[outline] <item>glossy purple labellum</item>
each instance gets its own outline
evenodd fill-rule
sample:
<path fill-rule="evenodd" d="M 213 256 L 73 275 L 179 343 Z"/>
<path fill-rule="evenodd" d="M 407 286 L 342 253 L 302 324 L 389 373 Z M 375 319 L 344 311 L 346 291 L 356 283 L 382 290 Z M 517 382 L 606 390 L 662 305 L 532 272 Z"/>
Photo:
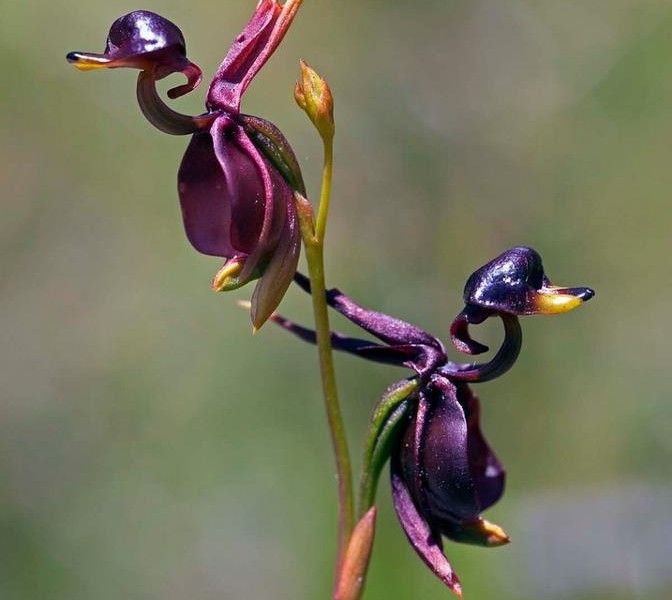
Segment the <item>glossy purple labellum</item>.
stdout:
<path fill-rule="evenodd" d="M 458 350 L 471 354 L 478 354 L 488 350 L 487 346 L 481 344 L 470 337 L 468 330 L 469 324 L 479 324 L 489 317 L 497 315 L 503 318 L 507 315 L 516 316 L 543 314 L 548 315 L 559 314 L 573 309 L 594 297 L 594 291 L 586 287 L 562 287 L 552 286 L 544 271 L 541 257 L 534 249 L 527 247 L 515 247 L 503 253 L 473 273 L 468 279 L 464 289 L 465 308 L 456 318 L 451 327 L 451 335 L 453 343 Z"/>
<path fill-rule="evenodd" d="M 81 70 L 129 67 L 151 72 L 155 81 L 176 72 L 183 72 L 188 79 L 188 83 L 169 90 L 168 95 L 173 99 L 193 90 L 201 80 L 201 69 L 186 58 L 186 44 L 182 33 L 178 27 L 163 17 L 150 11 L 138 10 L 127 14 L 116 20 L 111 27 L 107 39 L 104 53 L 71 52 L 67 56 L 68 61 Z"/>
<path fill-rule="evenodd" d="M 282 298 L 295 272 L 300 250 L 300 237 L 293 191 L 305 192 L 300 170 L 293 152 L 281 132 L 266 120 L 239 113 L 241 98 L 254 76 L 270 57 L 286 33 L 302 0 L 288 0 L 283 5 L 274 0 L 261 0 L 250 20 L 232 45 L 212 81 L 207 98 L 207 113 L 193 117 L 175 112 L 161 99 L 156 89 L 156 81 L 172 73 L 181 72 L 187 76 L 188 82 L 169 91 L 168 95 L 173 98 L 192 90 L 200 80 L 200 69 L 186 58 L 184 37 L 179 29 L 167 19 L 148 11 L 135 11 L 120 18 L 111 27 L 104 54 L 72 52 L 67 59 L 80 69 L 130 67 L 140 69 L 137 87 L 137 97 L 143 113 L 161 131 L 177 135 L 194 134 L 178 171 L 178 190 L 187 238 L 198 251 L 225 259 L 224 267 L 215 276 L 213 287 L 218 291 L 234 289 L 253 279 L 260 278 L 252 297 L 252 322 L 256 329 L 267 320 Z"/>
<path fill-rule="evenodd" d="M 466 282 L 464 293 L 464 301 L 468 306 L 479 307 L 490 311 L 517 315 L 552 314 L 568 311 L 593 297 L 594 293 L 590 288 L 582 287 L 567 288 L 552 286 L 544 271 L 541 256 L 530 247 L 515 247 L 503 253 L 473 273 Z"/>

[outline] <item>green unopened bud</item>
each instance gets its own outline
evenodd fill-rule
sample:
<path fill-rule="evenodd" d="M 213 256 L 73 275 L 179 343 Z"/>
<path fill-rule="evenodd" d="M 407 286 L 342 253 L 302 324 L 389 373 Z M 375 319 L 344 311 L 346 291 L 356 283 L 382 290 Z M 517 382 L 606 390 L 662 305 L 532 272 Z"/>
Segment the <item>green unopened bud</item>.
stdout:
<path fill-rule="evenodd" d="M 323 139 L 329 139 L 333 137 L 335 130 L 333 112 L 333 97 L 327 82 L 302 60 L 300 61 L 301 77 L 295 86 L 294 96 L 299 107 L 304 110 L 317 129 Z"/>

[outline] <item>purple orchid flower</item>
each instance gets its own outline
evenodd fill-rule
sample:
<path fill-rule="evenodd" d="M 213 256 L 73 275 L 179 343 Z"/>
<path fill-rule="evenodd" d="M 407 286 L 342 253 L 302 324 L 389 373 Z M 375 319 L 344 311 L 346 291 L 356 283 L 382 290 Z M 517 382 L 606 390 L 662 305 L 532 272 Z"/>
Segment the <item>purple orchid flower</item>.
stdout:
<path fill-rule="evenodd" d="M 294 201 L 294 190 L 306 194 L 296 157 L 284 136 L 271 122 L 240 112 L 241 98 L 254 77 L 276 49 L 292 22 L 302 0 L 288 0 L 282 5 L 275 0 L 260 0 L 252 17 L 231 47 L 211 82 L 206 101 L 207 113 L 193 117 L 175 112 L 163 102 L 156 89 L 156 82 L 173 73 L 184 73 L 188 83 L 169 90 L 168 97 L 175 98 L 193 90 L 201 80 L 201 70 L 186 58 L 186 45 L 181 31 L 167 19 L 148 11 L 134 11 L 115 21 L 110 30 L 104 54 L 73 52 L 67 55 L 68 60 L 81 70 L 126 67 L 140 69 L 137 86 L 138 103 L 147 119 L 163 132 L 178 135 L 194 134 L 178 170 L 178 189 L 186 235 L 193 246 L 201 253 L 224 258 L 225 264 L 212 281 L 216 291 L 235 289 L 254 279 L 260 278 L 253 293 L 251 316 L 254 327 L 259 328 L 279 304 L 294 275 L 300 251 L 300 235 Z"/>
<path fill-rule="evenodd" d="M 509 543 L 509 538 L 502 528 L 483 519 L 480 514 L 501 498 L 505 484 L 505 470 L 485 439 L 480 427 L 480 403 L 467 384 L 491 380 L 509 370 L 519 355 L 523 339 L 518 316 L 537 314 L 555 314 L 568 311 L 593 297 L 594 291 L 586 287 L 563 288 L 552 286 L 544 273 L 541 257 L 532 248 L 520 247 L 508 250 L 469 276 L 464 292 L 465 308 L 454 320 L 451 330 L 452 343 L 460 351 L 475 355 L 488 350 L 470 337 L 468 327 L 495 315 L 503 321 L 504 340 L 494 357 L 489 362 L 460 364 L 449 361 L 441 341 L 412 324 L 362 307 L 335 288 L 326 292 L 328 304 L 354 323 L 379 339 L 382 343 L 332 333 L 332 347 L 371 360 L 413 369 L 418 384 L 415 391 L 390 408 L 388 424 L 380 428 L 381 434 L 391 436 L 389 456 L 393 503 L 401 524 L 413 548 L 434 573 L 457 595 L 461 595 L 461 584 L 443 551 L 442 536 L 457 542 L 493 547 Z M 272 320 L 307 342 L 315 343 L 315 332 L 274 314 Z M 310 282 L 298 272 L 294 279 L 300 287 L 310 293 Z M 377 444 L 384 446 L 387 442 L 379 438 Z"/>

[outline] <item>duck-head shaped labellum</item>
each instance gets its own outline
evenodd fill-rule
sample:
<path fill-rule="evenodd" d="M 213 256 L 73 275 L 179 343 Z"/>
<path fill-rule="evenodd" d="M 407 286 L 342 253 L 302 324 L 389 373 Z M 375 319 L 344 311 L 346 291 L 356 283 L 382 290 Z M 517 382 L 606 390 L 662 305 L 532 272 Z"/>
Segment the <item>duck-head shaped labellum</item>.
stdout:
<path fill-rule="evenodd" d="M 504 490 L 505 471 L 485 440 L 480 430 L 478 400 L 465 383 L 455 384 L 443 377 L 434 376 L 430 384 L 418 392 L 417 403 L 391 456 L 391 481 L 394 507 L 407 537 L 418 554 L 436 575 L 456 594 L 461 595 L 461 588 L 457 577 L 443 551 L 442 535 L 455 541 L 488 546 L 498 546 L 508 543 L 509 539 L 501 528 L 482 519 L 480 513 L 499 500 Z"/>
<path fill-rule="evenodd" d="M 577 307 L 594 296 L 593 290 L 585 287 L 564 287 L 552 286 L 544 271 L 541 256 L 534 249 L 527 247 L 515 247 L 503 253 L 473 273 L 466 282 L 464 293 L 464 300 L 467 305 L 476 306 L 492 311 L 517 315 L 556 314 L 567 312 Z"/>
<path fill-rule="evenodd" d="M 118 19 L 111 27 L 104 54 L 73 52 L 66 57 L 79 69 L 130 67 L 139 69 L 137 96 L 141 109 L 150 122 L 162 131 L 175 135 L 194 134 L 178 171 L 178 189 L 186 234 L 193 246 L 202 253 L 225 258 L 224 266 L 214 278 L 213 288 L 218 291 L 234 289 L 254 279 L 260 278 L 253 294 L 251 316 L 255 328 L 260 327 L 274 311 L 292 280 L 299 257 L 300 239 L 293 191 L 305 192 L 300 170 L 293 151 L 280 131 L 267 120 L 240 113 L 241 97 L 253 78 L 275 50 L 289 28 L 302 0 L 288 0 L 282 5 L 275 0 L 261 0 L 248 24 L 234 42 L 214 77 L 207 96 L 207 113 L 193 117 L 175 112 L 157 94 L 156 81 L 172 73 L 182 72 L 189 81 L 167 92 L 173 98 L 192 90 L 200 80 L 200 69 L 186 58 L 185 42 L 180 30 L 168 20 L 148 11 L 135 11 Z"/>
<path fill-rule="evenodd" d="M 103 53 L 70 52 L 67 56 L 67 60 L 80 70 L 129 67 L 151 72 L 156 81 L 176 72 L 184 73 L 188 80 L 188 84 L 174 88 L 168 92 L 169 97 L 176 98 L 194 89 L 201 80 L 201 69 L 186 58 L 186 44 L 181 31 L 172 22 L 157 14 L 149 11 L 139 10 L 127 14 L 116 20 L 111 26 Z"/>
<path fill-rule="evenodd" d="M 594 297 L 594 291 L 586 287 L 563 287 L 553 286 L 544 271 L 541 257 L 534 249 L 527 247 L 516 247 L 506 251 L 476 271 L 468 278 L 464 290 L 465 309 L 456 317 L 451 327 L 452 342 L 460 351 L 472 354 L 477 354 L 487 351 L 487 347 L 471 339 L 468 332 L 468 325 L 481 323 L 489 317 L 496 315 L 508 320 L 527 315 L 552 315 L 568 312 Z"/>

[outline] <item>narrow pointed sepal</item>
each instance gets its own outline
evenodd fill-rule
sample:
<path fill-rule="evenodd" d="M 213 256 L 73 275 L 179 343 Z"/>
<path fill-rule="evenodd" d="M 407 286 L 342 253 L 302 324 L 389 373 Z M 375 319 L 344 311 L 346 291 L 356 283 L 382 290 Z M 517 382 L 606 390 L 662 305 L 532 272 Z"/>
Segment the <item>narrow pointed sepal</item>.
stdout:
<path fill-rule="evenodd" d="M 288 0 L 282 5 L 276 0 L 260 0 L 255 11 L 242 32 L 235 40 L 217 71 L 208 91 L 207 104 L 209 108 L 214 110 L 221 109 L 234 113 L 238 113 L 242 96 L 254 77 L 274 52 L 288 30 L 303 0 Z"/>
<path fill-rule="evenodd" d="M 287 211 L 287 216 L 278 245 L 275 249 L 271 258 L 256 286 L 251 301 L 251 318 L 254 329 L 258 330 L 270 317 L 278 306 L 293 279 L 299 259 L 301 239 L 295 210 L 288 204 Z"/>
<path fill-rule="evenodd" d="M 422 516 L 415 505 L 409 490 L 404 479 L 398 458 L 393 456 L 391 463 L 391 477 L 393 504 L 399 520 L 410 543 L 418 555 L 439 579 L 458 597 L 462 597 L 462 589 L 458 577 L 443 552 L 440 534 L 434 530 Z"/>

